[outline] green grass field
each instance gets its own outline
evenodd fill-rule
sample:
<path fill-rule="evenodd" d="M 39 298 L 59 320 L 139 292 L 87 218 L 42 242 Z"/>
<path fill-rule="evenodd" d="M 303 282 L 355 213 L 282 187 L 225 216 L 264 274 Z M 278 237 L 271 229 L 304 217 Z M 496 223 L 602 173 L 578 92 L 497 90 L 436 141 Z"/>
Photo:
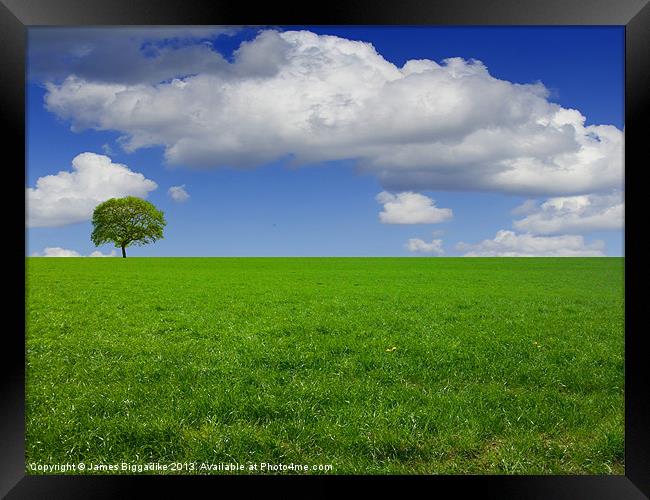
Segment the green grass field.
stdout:
<path fill-rule="evenodd" d="M 624 473 L 624 289 L 623 258 L 185 258 L 63 259 L 27 258 L 26 459 L 28 464 L 211 463 L 332 465 L 328 474 L 568 474 Z"/>

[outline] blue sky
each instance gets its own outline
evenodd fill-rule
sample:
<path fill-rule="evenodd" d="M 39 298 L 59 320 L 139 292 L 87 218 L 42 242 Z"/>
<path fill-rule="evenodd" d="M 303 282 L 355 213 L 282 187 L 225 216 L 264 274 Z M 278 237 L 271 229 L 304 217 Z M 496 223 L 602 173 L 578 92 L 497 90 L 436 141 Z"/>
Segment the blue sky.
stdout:
<path fill-rule="evenodd" d="M 27 255 L 110 253 L 110 245 L 96 249 L 90 241 L 92 206 L 110 195 L 142 195 L 166 213 L 165 239 L 148 246 L 129 248 L 129 256 L 314 256 L 623 255 L 622 140 L 624 100 L 624 29 L 620 27 L 295 27 L 155 30 L 29 28 L 27 114 Z M 167 190 L 181 185 L 190 198 L 175 202 Z M 95 153 L 78 159 L 79 171 L 73 170 L 72 159 L 83 153 Z M 408 60 L 429 60 L 435 63 L 418 63 L 405 70 Z"/>

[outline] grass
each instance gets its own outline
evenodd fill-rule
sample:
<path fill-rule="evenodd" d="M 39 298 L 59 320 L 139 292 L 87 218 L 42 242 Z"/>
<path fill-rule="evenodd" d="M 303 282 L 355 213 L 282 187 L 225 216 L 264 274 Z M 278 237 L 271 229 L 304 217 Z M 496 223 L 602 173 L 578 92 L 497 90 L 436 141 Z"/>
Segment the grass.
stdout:
<path fill-rule="evenodd" d="M 177 258 L 63 259 L 27 258 L 26 461 L 32 464 L 211 463 L 332 465 L 331 474 L 624 474 L 624 303 L 623 258 Z"/>

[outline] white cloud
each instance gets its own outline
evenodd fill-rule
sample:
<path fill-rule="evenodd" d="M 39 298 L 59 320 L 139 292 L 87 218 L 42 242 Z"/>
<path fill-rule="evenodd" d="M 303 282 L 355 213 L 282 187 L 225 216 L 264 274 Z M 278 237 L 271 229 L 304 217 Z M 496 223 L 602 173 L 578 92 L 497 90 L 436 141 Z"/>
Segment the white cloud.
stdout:
<path fill-rule="evenodd" d="M 484 240 L 477 244 L 457 243 L 456 248 L 467 256 L 492 257 L 496 256 L 513 257 L 537 256 L 544 257 L 574 257 L 583 256 L 587 257 L 604 256 L 604 242 L 598 240 L 586 245 L 583 237 L 578 235 L 542 236 L 537 236 L 529 234 L 517 234 L 512 231 L 499 230 L 493 240 Z"/>
<path fill-rule="evenodd" d="M 57 174 L 40 177 L 36 183 L 36 188 L 26 188 L 27 216 L 26 224 L 30 227 L 55 227 L 84 221 L 91 218 L 94 208 L 100 203 L 112 197 L 134 196 L 146 198 L 149 192 L 157 188 L 157 184 L 153 181 L 145 178 L 142 174 L 131 171 L 126 165 L 114 163 L 107 156 L 86 152 L 75 157 L 72 162 L 72 171 L 61 171 Z"/>
<path fill-rule="evenodd" d="M 408 240 L 406 244 L 406 248 L 410 251 L 416 253 L 433 254 L 442 255 L 444 252 L 441 239 L 434 239 L 429 243 L 426 242 L 420 239 L 413 238 Z"/>
<path fill-rule="evenodd" d="M 215 61 L 218 54 L 202 45 L 201 51 L 193 54 L 193 71 L 189 76 L 180 61 L 163 64 L 167 76 L 174 67 L 176 77 L 163 81 L 143 78 L 103 81 L 71 72 L 61 83 L 47 83 L 46 108 L 72 123 L 74 130 L 92 128 L 122 132 L 121 146 L 128 151 L 155 145 L 163 146 L 168 164 L 205 168 L 222 166 L 249 167 L 288 157 L 299 163 L 355 158 L 361 169 L 377 175 L 385 189 L 394 191 L 453 190 L 477 190 L 541 196 L 579 195 L 621 186 L 623 177 L 623 132 L 612 125 L 585 125 L 585 117 L 577 110 L 567 109 L 548 101 L 548 92 L 541 83 L 520 84 L 494 78 L 481 62 L 454 58 L 438 63 L 428 60 L 410 60 L 401 68 L 385 60 L 370 43 L 300 31 L 265 31 L 239 48 L 233 62 Z M 202 68 L 198 61 L 202 58 L 213 62 Z"/>
<path fill-rule="evenodd" d="M 522 231 L 539 234 L 580 233 L 601 230 L 619 230 L 623 228 L 624 222 L 624 205 L 622 192 L 615 192 L 610 194 L 602 195 L 593 194 L 579 196 L 550 198 L 539 206 L 530 210 L 526 217 L 513 223 L 514 227 Z"/>
<path fill-rule="evenodd" d="M 385 224 L 433 224 L 442 222 L 452 218 L 452 210 L 448 208 L 439 208 L 435 206 L 435 201 L 427 196 L 418 193 L 410 192 L 405 192 L 394 194 L 383 191 L 376 196 L 376 200 L 380 203 L 384 205 L 383 211 L 379 214 L 380 221 Z"/>
<path fill-rule="evenodd" d="M 170 187 L 168 191 L 168 195 L 176 202 L 182 203 L 188 200 L 190 196 L 185 189 L 185 185 L 184 184 L 180 186 L 174 186 Z"/>
<path fill-rule="evenodd" d="M 80 257 L 81 255 L 77 252 L 73 250 L 66 249 L 59 247 L 46 247 L 42 253 L 34 252 L 31 256 L 52 257 Z"/>
<path fill-rule="evenodd" d="M 90 256 L 88 257 L 112 257 L 116 256 L 116 252 L 115 250 L 111 250 L 111 252 L 106 254 L 105 254 L 100 251 L 94 251 L 88 255 Z"/>
<path fill-rule="evenodd" d="M 81 257 L 83 256 L 76 251 L 59 247 L 46 247 L 42 253 L 37 252 L 33 252 L 30 256 L 37 257 Z M 114 249 L 110 253 L 104 254 L 100 251 L 94 251 L 87 257 L 113 257 L 117 255 Z"/>
<path fill-rule="evenodd" d="M 520 205 L 514 208 L 511 212 L 513 215 L 518 216 L 526 215 L 530 214 L 534 212 L 538 209 L 539 205 L 538 201 L 533 199 L 528 199 Z"/>

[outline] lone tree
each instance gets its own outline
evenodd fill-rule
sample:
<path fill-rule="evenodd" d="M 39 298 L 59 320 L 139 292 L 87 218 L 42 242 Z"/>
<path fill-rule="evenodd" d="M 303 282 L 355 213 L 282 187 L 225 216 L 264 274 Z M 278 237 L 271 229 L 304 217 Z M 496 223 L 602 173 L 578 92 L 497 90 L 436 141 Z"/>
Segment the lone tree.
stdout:
<path fill-rule="evenodd" d="M 163 238 L 163 229 L 166 224 L 163 212 L 157 209 L 152 203 L 133 196 L 129 196 L 121 198 L 112 198 L 100 204 L 94 209 L 92 221 L 94 227 L 91 237 L 92 242 L 97 246 L 111 242 L 122 249 L 122 257 L 126 259 L 126 247 L 133 244 L 140 245 L 151 243 Z"/>

